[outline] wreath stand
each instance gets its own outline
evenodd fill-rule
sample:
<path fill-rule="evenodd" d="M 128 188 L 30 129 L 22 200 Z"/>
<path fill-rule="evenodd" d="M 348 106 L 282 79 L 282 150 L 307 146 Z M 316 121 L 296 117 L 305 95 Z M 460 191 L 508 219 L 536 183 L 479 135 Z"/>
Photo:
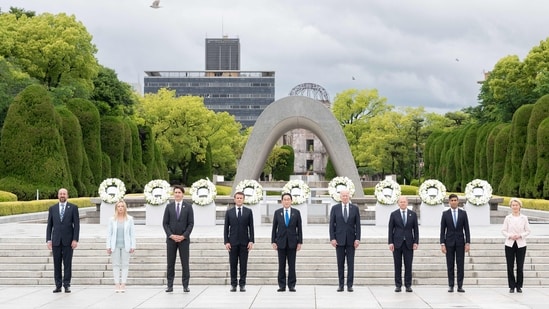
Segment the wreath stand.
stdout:
<path fill-rule="evenodd" d="M 299 210 L 302 220 L 302 226 L 304 227 L 308 225 L 308 203 L 306 202 L 298 205 L 291 205 L 291 207 L 296 209 Z"/>
<path fill-rule="evenodd" d="M 108 225 L 110 220 L 114 215 L 115 214 L 114 212 L 115 204 L 102 201 L 100 207 L 100 224 L 103 225 Z"/>
<path fill-rule="evenodd" d="M 375 218 L 376 226 L 388 226 L 390 215 L 393 211 L 399 208 L 397 204 L 382 204 L 378 202 L 376 202 L 375 211 Z"/>
<path fill-rule="evenodd" d="M 469 223 L 469 226 L 481 226 L 490 225 L 490 208 L 488 203 L 481 205 L 474 205 L 467 201 L 467 202 L 464 206 L 464 210 L 466 210 Z"/>
<path fill-rule="evenodd" d="M 168 202 L 165 202 L 164 204 L 158 205 L 145 204 L 146 212 L 146 217 L 145 224 L 148 225 L 154 226 L 158 226 L 163 224 L 163 217 L 165 210 L 165 208 Z"/>
<path fill-rule="evenodd" d="M 430 205 L 422 202 L 420 208 L 420 224 L 423 226 L 440 226 L 441 217 L 444 210 L 444 204 L 442 203 L 434 205 Z"/>
<path fill-rule="evenodd" d="M 193 203 L 194 223 L 195 226 L 216 226 L 216 207 L 215 202 L 211 203 L 203 206 Z"/>

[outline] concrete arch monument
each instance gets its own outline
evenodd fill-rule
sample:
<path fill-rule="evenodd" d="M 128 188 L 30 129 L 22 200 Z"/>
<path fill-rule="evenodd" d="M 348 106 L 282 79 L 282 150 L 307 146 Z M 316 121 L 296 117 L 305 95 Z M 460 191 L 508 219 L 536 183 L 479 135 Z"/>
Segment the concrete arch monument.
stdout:
<path fill-rule="evenodd" d="M 359 175 L 346 138 L 338 122 L 329 109 L 320 102 L 304 96 L 288 96 L 272 103 L 261 113 L 256 122 L 245 148 L 239 164 L 233 185 L 233 192 L 240 181 L 247 179 L 258 179 L 262 171 L 264 164 L 277 140 L 286 132 L 293 129 L 303 128 L 312 132 L 319 138 L 326 149 L 338 176 L 346 176 L 352 180 L 356 189 L 354 197 L 363 198 L 364 194 Z"/>

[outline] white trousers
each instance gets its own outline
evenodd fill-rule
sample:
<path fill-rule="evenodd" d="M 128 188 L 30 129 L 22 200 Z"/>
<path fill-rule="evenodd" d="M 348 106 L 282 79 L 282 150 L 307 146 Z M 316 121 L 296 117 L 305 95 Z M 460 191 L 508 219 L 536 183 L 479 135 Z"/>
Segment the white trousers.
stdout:
<path fill-rule="evenodd" d="M 112 260 L 113 278 L 115 284 L 126 284 L 127 279 L 128 275 L 129 265 L 130 253 L 126 252 L 124 248 L 115 248 L 112 252 Z"/>

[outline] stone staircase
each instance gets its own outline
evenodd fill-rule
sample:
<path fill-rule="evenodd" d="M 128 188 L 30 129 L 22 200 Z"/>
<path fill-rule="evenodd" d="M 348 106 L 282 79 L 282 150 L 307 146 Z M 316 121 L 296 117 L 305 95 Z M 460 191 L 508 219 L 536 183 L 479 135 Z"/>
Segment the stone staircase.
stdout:
<path fill-rule="evenodd" d="M 52 258 L 41 237 L 21 238 L 4 235 L 0 237 L 0 285 L 53 285 L 53 265 Z M 471 253 L 466 257 L 464 285 L 507 285 L 504 251 L 501 238 L 474 239 Z M 193 237 L 191 247 L 191 285 L 228 285 L 230 281 L 228 255 L 222 244 L 222 237 Z M 335 252 L 324 236 L 317 239 L 307 239 L 297 258 L 297 269 L 298 285 L 337 285 L 337 272 Z M 110 260 L 105 251 L 104 237 L 82 238 L 73 258 L 73 285 L 109 285 L 113 284 Z M 393 285 L 393 260 L 384 238 L 364 238 L 355 258 L 355 285 Z M 165 275 L 166 267 L 165 240 L 162 236 L 149 238 L 138 238 L 138 249 L 131 259 L 128 285 L 162 286 L 166 284 Z M 447 285 L 445 259 L 436 238 L 423 238 L 414 258 L 413 285 Z M 270 245 L 268 237 L 256 238 L 256 246 L 250 254 L 248 266 L 248 285 L 277 285 L 277 255 Z M 528 238 L 528 247 L 525 265 L 525 286 L 546 286 L 549 282 L 549 257 L 547 253 L 549 239 L 542 237 Z M 176 278 L 181 278 L 179 264 L 176 269 Z"/>

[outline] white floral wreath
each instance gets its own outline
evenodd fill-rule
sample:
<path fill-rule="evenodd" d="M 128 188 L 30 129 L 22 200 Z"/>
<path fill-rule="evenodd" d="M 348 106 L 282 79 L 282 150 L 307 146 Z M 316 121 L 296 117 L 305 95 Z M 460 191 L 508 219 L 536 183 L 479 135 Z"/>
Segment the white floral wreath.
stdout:
<path fill-rule="evenodd" d="M 263 191 L 262 187 L 258 182 L 254 180 L 250 180 L 246 179 L 241 181 L 236 187 L 236 192 L 243 192 L 245 196 L 244 203 L 248 205 L 253 205 L 259 203 L 259 201 L 263 199 Z"/>
<path fill-rule="evenodd" d="M 466 185 L 465 194 L 466 198 L 469 203 L 473 205 L 480 206 L 488 203 L 492 196 L 492 187 L 487 181 L 479 179 L 474 179 Z"/>
<path fill-rule="evenodd" d="M 423 203 L 430 205 L 437 205 L 442 204 L 446 195 L 446 188 L 443 183 L 435 179 L 428 179 L 421 184 L 419 188 L 419 195 Z"/>
<path fill-rule="evenodd" d="M 125 196 L 126 188 L 124 183 L 120 179 L 116 178 L 107 178 L 101 183 L 99 187 L 98 192 L 102 201 L 106 203 L 114 204 L 121 200 Z"/>
<path fill-rule="evenodd" d="M 292 205 L 298 205 L 302 204 L 306 202 L 310 196 L 310 189 L 308 185 L 302 180 L 291 180 L 287 183 L 285 185 L 282 190 L 282 193 L 290 193 L 292 196 Z"/>
<path fill-rule="evenodd" d="M 380 204 L 391 205 L 396 203 L 401 194 L 401 189 L 398 183 L 391 179 L 385 179 L 376 184 L 375 189 L 375 196 L 377 200 Z"/>
<path fill-rule="evenodd" d="M 162 205 L 167 202 L 170 197 L 171 188 L 170 184 L 166 181 L 161 179 L 151 180 L 151 181 L 145 185 L 144 190 L 144 194 L 146 203 L 150 205 Z"/>
<path fill-rule="evenodd" d="M 328 189 L 328 191 L 331 198 L 337 202 L 341 202 L 340 194 L 339 192 L 343 189 L 348 189 L 351 197 L 354 195 L 355 191 L 355 187 L 353 182 L 348 177 L 340 176 L 339 176 L 334 178 L 329 182 Z"/>
<path fill-rule="evenodd" d="M 190 193 L 193 203 L 201 206 L 205 206 L 213 203 L 217 195 L 217 190 L 214 184 L 208 179 L 202 179 L 195 181 L 192 185 L 190 189 Z"/>

